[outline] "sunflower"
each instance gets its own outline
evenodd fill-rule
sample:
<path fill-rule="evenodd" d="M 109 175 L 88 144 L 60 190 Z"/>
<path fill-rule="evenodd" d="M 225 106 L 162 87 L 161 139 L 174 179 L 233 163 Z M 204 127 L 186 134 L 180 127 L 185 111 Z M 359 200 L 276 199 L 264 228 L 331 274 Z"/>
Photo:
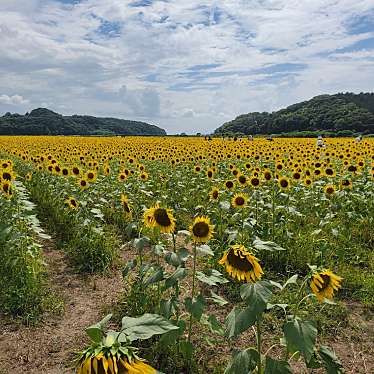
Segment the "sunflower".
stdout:
<path fill-rule="evenodd" d="M 74 176 L 79 176 L 81 174 L 81 170 L 78 166 L 74 165 L 71 170 L 71 174 Z"/>
<path fill-rule="evenodd" d="M 219 263 L 220 264 L 225 266 L 226 270 L 235 280 L 236 277 L 239 281 L 241 280 L 245 280 L 248 282 L 255 282 L 261 279 L 263 271 L 259 263 L 259 260 L 242 245 L 232 245 L 223 255 Z"/>
<path fill-rule="evenodd" d="M 213 179 L 214 173 L 212 169 L 208 169 L 208 172 L 207 170 L 206 174 L 209 180 L 210 179 L 211 181 L 212 177 Z"/>
<path fill-rule="evenodd" d="M 330 184 L 325 186 L 324 191 L 327 196 L 331 196 L 335 194 L 336 190 L 334 185 L 333 185 Z"/>
<path fill-rule="evenodd" d="M 226 179 L 225 184 L 226 189 L 230 190 L 234 188 L 235 184 L 232 180 L 227 180 Z"/>
<path fill-rule="evenodd" d="M 142 172 L 139 176 L 141 180 L 148 180 L 148 174 L 146 172 Z"/>
<path fill-rule="evenodd" d="M 97 178 L 97 173 L 95 171 L 91 170 L 89 170 L 85 175 L 86 179 L 91 183 L 95 182 Z"/>
<path fill-rule="evenodd" d="M 313 182 L 311 178 L 307 177 L 306 177 L 303 182 L 306 187 L 311 187 L 313 184 Z"/>
<path fill-rule="evenodd" d="M 201 216 L 197 217 L 196 217 L 192 225 L 190 226 L 190 230 L 192 238 L 196 243 L 205 243 L 209 241 L 212 236 L 214 228 L 214 226 L 210 223 L 210 219 L 208 217 Z"/>
<path fill-rule="evenodd" d="M 70 172 L 68 168 L 67 167 L 63 167 L 61 170 L 61 174 L 66 177 L 68 177 L 70 174 Z"/>
<path fill-rule="evenodd" d="M 245 175 L 241 174 L 240 173 L 237 177 L 237 179 L 240 185 L 245 186 L 248 182 L 247 177 Z"/>
<path fill-rule="evenodd" d="M 118 178 L 117 176 L 118 181 L 122 182 L 126 180 L 127 179 L 127 175 L 123 172 L 121 172 L 120 174 L 119 172 Z"/>
<path fill-rule="evenodd" d="M 88 182 L 85 178 L 82 178 L 78 180 L 78 184 L 80 188 L 82 191 L 87 189 L 89 187 L 89 183 Z"/>
<path fill-rule="evenodd" d="M 0 173 L 0 180 L 9 181 L 9 182 L 15 179 L 14 173 L 10 172 L 12 171 L 5 170 Z"/>
<path fill-rule="evenodd" d="M 13 186 L 11 182 L 6 180 L 2 182 L 1 186 L 1 190 L 4 194 L 6 198 L 10 199 L 13 195 Z"/>
<path fill-rule="evenodd" d="M 75 210 L 78 208 L 78 203 L 74 197 L 68 197 L 65 201 L 65 202 L 69 207 L 70 209 Z"/>
<path fill-rule="evenodd" d="M 32 179 L 32 173 L 27 173 L 25 176 L 25 180 L 27 181 L 31 181 Z"/>
<path fill-rule="evenodd" d="M 271 171 L 266 169 L 265 171 L 264 169 L 263 176 L 266 181 L 270 181 L 272 179 L 272 175 Z"/>
<path fill-rule="evenodd" d="M 242 208 L 246 207 L 248 199 L 248 197 L 246 194 L 242 193 L 239 193 L 234 195 L 231 202 L 232 202 L 232 206 L 236 208 Z"/>
<path fill-rule="evenodd" d="M 250 179 L 249 184 L 254 188 L 256 188 L 260 186 L 260 179 L 256 176 L 252 176 Z"/>
<path fill-rule="evenodd" d="M 286 177 L 284 176 L 279 178 L 278 183 L 279 187 L 283 190 L 287 190 L 289 189 L 291 185 L 289 179 Z"/>
<path fill-rule="evenodd" d="M 349 190 L 352 189 L 352 181 L 349 179 L 343 179 L 342 181 L 341 179 L 340 185 L 341 189 Z"/>
<path fill-rule="evenodd" d="M 147 364 L 143 361 L 137 358 L 129 358 L 118 354 L 114 355 L 110 353 L 104 355 L 101 351 L 100 353 L 96 354 L 89 355 L 88 357 L 81 360 L 77 369 L 77 374 L 106 373 L 140 374 L 156 374 L 157 372 L 154 368 Z"/>
<path fill-rule="evenodd" d="M 121 204 L 126 215 L 130 215 L 131 214 L 131 210 L 128 198 L 125 194 L 121 194 L 121 199 L 120 197 L 121 203 Z"/>
<path fill-rule="evenodd" d="M 219 197 L 219 189 L 215 187 L 214 186 L 210 192 L 209 191 L 209 196 L 210 200 L 217 200 Z"/>
<path fill-rule="evenodd" d="M 341 288 L 341 284 L 342 278 L 333 273 L 328 269 L 319 272 L 315 272 L 312 276 L 310 287 L 312 291 L 321 303 L 324 299 L 332 299 L 334 295 L 334 291 L 336 291 Z"/>
<path fill-rule="evenodd" d="M 160 207 L 157 203 L 155 206 L 150 208 L 145 211 L 144 216 L 144 224 L 148 227 L 158 227 L 161 233 L 170 233 L 174 232 L 175 228 L 175 219 L 170 209 Z"/>

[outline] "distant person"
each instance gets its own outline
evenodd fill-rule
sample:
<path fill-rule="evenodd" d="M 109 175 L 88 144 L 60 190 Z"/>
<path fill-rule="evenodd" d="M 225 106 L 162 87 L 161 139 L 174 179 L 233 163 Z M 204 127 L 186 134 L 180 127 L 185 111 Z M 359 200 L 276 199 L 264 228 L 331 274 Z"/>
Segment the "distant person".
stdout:
<path fill-rule="evenodd" d="M 248 140 L 253 141 L 253 137 L 254 136 L 250 135 L 248 136 Z"/>
<path fill-rule="evenodd" d="M 317 142 L 317 147 L 321 147 L 320 148 L 324 146 L 324 141 L 321 135 L 318 135 Z"/>
<path fill-rule="evenodd" d="M 266 140 L 271 141 L 273 141 L 273 139 L 271 135 L 269 135 L 266 139 Z"/>
<path fill-rule="evenodd" d="M 361 142 L 362 138 L 362 136 L 360 135 L 355 138 L 355 142 L 357 143 Z"/>

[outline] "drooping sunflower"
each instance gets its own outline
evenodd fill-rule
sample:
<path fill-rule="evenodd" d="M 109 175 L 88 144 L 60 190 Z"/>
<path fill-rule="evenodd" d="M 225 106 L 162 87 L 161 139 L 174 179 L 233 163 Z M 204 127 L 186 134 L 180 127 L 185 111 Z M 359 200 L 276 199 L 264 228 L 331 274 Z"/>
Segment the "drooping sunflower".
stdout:
<path fill-rule="evenodd" d="M 325 270 L 313 273 L 310 285 L 312 291 L 321 303 L 325 298 L 330 300 L 334 297 L 334 292 L 341 288 L 342 278 L 334 273 L 329 269 L 325 269 Z"/>
<path fill-rule="evenodd" d="M 131 209 L 127 195 L 123 194 L 121 194 L 121 199 L 120 197 L 121 203 L 121 204 L 126 215 L 131 215 Z"/>
<path fill-rule="evenodd" d="M 156 374 L 157 372 L 154 368 L 138 358 L 129 358 L 123 355 L 114 355 L 110 353 L 106 354 L 100 353 L 96 355 L 94 353 L 90 355 L 86 358 L 80 361 L 77 369 L 77 374 L 106 373 L 140 374 Z"/>
<path fill-rule="evenodd" d="M 231 201 L 233 207 L 238 208 L 242 208 L 246 207 L 248 199 L 248 196 L 244 193 L 238 193 L 234 195 Z"/>
<path fill-rule="evenodd" d="M 228 250 L 225 252 L 219 262 L 219 264 L 225 266 L 226 270 L 235 280 L 236 277 L 239 281 L 244 280 L 248 282 L 255 282 L 261 279 L 262 275 L 264 274 L 258 259 L 251 253 L 242 245 L 231 245 Z"/>
<path fill-rule="evenodd" d="M 155 206 L 150 208 L 145 211 L 143 220 L 146 227 L 158 227 L 161 233 L 172 233 L 175 229 L 175 219 L 173 215 L 171 210 L 167 208 L 163 208 L 157 203 Z"/>
<path fill-rule="evenodd" d="M 220 192 L 218 188 L 217 187 L 213 187 L 211 191 L 209 192 L 209 196 L 210 200 L 217 200 L 219 197 L 219 192 Z"/>
<path fill-rule="evenodd" d="M 197 217 L 196 217 L 194 221 L 190 227 L 190 231 L 193 241 L 197 243 L 205 243 L 209 241 L 212 236 L 214 228 L 214 227 L 210 222 L 210 221 L 209 217 L 199 216 Z"/>
<path fill-rule="evenodd" d="M 77 209 L 79 205 L 75 198 L 73 197 L 68 197 L 65 201 L 66 204 L 68 205 L 70 209 L 75 210 Z"/>

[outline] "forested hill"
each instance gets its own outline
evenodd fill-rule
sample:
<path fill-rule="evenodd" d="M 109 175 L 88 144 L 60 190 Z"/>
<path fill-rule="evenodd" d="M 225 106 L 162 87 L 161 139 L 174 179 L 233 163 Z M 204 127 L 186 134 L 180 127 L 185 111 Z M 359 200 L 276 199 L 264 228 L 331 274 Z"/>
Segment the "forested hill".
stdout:
<path fill-rule="evenodd" d="M 0 135 L 166 135 L 166 131 L 154 125 L 143 122 L 112 118 L 105 118 L 82 115 L 64 116 L 44 108 L 38 108 L 24 115 L 7 113 L 0 118 Z"/>
<path fill-rule="evenodd" d="M 270 113 L 266 112 L 254 112 L 238 116 L 233 120 L 225 123 L 220 127 L 215 130 L 215 134 L 276 134 L 303 131 L 317 131 L 348 132 L 346 131 L 359 132 L 365 134 L 374 133 L 374 93 L 362 93 L 358 94 L 350 93 L 339 93 L 334 95 L 325 95 L 317 96 L 307 101 L 301 102 L 275 112 Z"/>

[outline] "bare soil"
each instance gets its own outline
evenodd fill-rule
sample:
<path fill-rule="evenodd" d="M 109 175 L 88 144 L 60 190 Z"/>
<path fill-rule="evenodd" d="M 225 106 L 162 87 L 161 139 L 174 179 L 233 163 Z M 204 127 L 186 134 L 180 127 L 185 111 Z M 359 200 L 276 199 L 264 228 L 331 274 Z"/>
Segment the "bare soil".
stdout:
<path fill-rule="evenodd" d="M 115 272 L 105 276 L 91 275 L 82 276 L 75 273 L 68 263 L 62 251 L 55 249 L 53 241 L 48 241 L 44 248 L 44 257 L 48 268 L 51 291 L 64 300 L 64 310 L 62 316 L 51 315 L 46 317 L 42 322 L 35 327 L 27 327 L 11 320 L 0 319 L 0 374 L 37 373 L 55 374 L 68 373 L 73 373 L 72 364 L 74 353 L 82 349 L 86 341 L 85 328 L 101 319 L 109 306 L 118 300 L 122 287 L 122 277 Z"/>

